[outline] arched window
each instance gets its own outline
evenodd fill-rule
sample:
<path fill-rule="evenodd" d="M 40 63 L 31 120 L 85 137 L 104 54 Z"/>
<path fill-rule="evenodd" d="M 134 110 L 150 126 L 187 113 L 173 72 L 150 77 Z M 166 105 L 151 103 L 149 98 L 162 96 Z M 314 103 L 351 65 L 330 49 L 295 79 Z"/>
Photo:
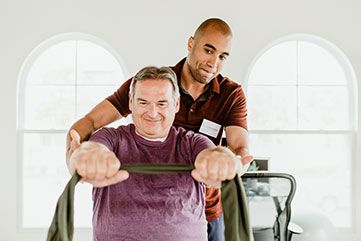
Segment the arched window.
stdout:
<path fill-rule="evenodd" d="M 333 223 L 337 227 L 352 227 L 352 161 L 355 154 L 354 146 L 356 126 L 357 106 L 356 80 L 353 70 L 346 57 L 332 44 L 322 39 L 313 36 L 297 35 L 276 42 L 267 47 L 256 59 L 249 73 L 247 90 L 248 96 L 249 130 L 252 153 L 257 156 L 270 157 L 269 169 L 275 171 L 286 171 L 295 175 L 298 185 L 294 203 L 295 210 L 314 209 L 324 213 Z"/>
<path fill-rule="evenodd" d="M 88 112 L 97 104 L 113 92 L 120 86 L 127 76 L 125 69 L 115 51 L 105 43 L 97 38 L 83 34 L 65 34 L 47 40 L 35 49 L 29 56 L 25 62 L 19 78 L 18 95 L 18 121 L 19 147 L 22 178 L 20 198 L 22 218 L 22 226 L 26 228 L 49 227 L 55 208 L 56 201 L 70 176 L 65 163 L 65 146 L 66 132 L 74 122 Z M 76 201 L 77 211 L 82 215 L 75 215 L 75 224 L 79 227 L 91 227 L 91 185 L 79 185 Z"/>

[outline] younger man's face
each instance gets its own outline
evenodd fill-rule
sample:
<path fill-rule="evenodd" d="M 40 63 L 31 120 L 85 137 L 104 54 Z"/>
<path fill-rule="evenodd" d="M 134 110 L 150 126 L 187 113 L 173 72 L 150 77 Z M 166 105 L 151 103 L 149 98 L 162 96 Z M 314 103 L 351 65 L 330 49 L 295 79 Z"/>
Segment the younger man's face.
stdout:
<path fill-rule="evenodd" d="M 219 31 L 209 26 L 202 35 L 195 38 L 190 38 L 188 41 L 188 50 L 187 63 L 191 73 L 194 79 L 200 83 L 204 84 L 208 84 L 221 71 L 226 60 L 229 55 L 232 43 L 232 35 L 225 35 Z"/>

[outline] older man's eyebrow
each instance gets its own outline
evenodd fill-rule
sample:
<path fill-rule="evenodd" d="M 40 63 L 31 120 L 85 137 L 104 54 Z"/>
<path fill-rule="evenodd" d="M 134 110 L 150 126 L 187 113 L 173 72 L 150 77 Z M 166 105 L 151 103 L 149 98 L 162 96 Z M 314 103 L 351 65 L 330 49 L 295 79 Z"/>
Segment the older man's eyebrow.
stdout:
<path fill-rule="evenodd" d="M 212 49 L 215 51 L 217 50 L 213 45 L 209 44 L 205 43 L 207 44 L 204 44 L 204 46 Z M 229 52 L 224 52 L 221 54 L 229 56 Z"/>
<path fill-rule="evenodd" d="M 140 98 L 135 99 L 139 102 L 139 101 L 146 102 L 147 102 L 147 100 Z"/>
<path fill-rule="evenodd" d="M 149 102 L 147 100 L 140 98 L 136 98 L 136 101 L 139 102 Z M 166 100 L 161 100 L 157 101 L 157 103 L 167 103 L 170 101 Z"/>

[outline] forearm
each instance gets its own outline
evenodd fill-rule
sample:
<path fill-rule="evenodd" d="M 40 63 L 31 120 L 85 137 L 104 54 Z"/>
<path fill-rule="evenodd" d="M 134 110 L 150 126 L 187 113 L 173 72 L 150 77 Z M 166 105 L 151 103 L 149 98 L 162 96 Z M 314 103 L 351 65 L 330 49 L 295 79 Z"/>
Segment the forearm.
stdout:
<path fill-rule="evenodd" d="M 249 148 L 247 147 L 239 147 L 231 151 L 237 155 L 242 157 L 242 158 L 250 155 Z M 244 163 L 244 160 L 242 160 L 242 164 L 244 165 L 248 163 Z"/>
<path fill-rule="evenodd" d="M 98 129 L 107 125 L 121 118 L 122 117 L 116 108 L 115 108 L 109 101 L 105 100 L 100 103 L 89 113 L 84 117 L 79 120 L 75 123 L 73 125 L 70 129 L 67 134 L 66 147 L 66 162 L 69 169 L 69 159 L 72 153 L 76 147 L 74 142 L 71 137 L 70 132 L 71 130 L 75 130 L 79 134 L 80 138 L 79 143 L 76 143 L 77 146 L 83 141 L 88 139 L 92 133 Z"/>
<path fill-rule="evenodd" d="M 241 168 L 239 173 L 238 171 L 239 176 L 241 176 L 248 170 L 249 166 L 253 159 L 253 156 L 252 158 L 248 158 L 251 156 L 248 147 L 240 147 L 232 151 L 236 154 L 235 155 L 242 157 L 241 158 L 242 168 Z"/>
<path fill-rule="evenodd" d="M 96 130 L 94 124 L 94 123 L 90 118 L 86 117 L 84 117 L 79 120 L 72 125 L 67 134 L 66 143 L 66 160 L 68 168 L 69 170 L 69 161 L 72 154 L 74 150 L 73 150 L 71 146 L 71 142 L 72 140 L 70 135 L 70 131 L 73 130 L 77 131 L 80 137 L 80 142 L 82 142 L 88 140 L 91 134 Z"/>
<path fill-rule="evenodd" d="M 251 155 L 250 154 L 249 148 L 248 133 L 245 129 L 238 126 L 227 126 L 226 129 L 227 147 L 236 155 L 241 157 L 242 167 L 240 171 L 238 173 L 240 176 L 244 174 L 247 170 L 251 161 L 253 160 L 253 156 Z"/>

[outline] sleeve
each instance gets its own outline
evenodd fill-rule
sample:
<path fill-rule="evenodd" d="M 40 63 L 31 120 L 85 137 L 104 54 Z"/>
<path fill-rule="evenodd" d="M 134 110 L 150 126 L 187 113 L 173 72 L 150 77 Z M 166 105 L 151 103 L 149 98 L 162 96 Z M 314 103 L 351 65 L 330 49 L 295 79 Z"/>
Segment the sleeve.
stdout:
<path fill-rule="evenodd" d="M 129 109 L 129 94 L 130 86 L 132 78 L 130 78 L 119 87 L 113 94 L 106 98 L 119 112 L 123 117 L 125 117 L 132 112 Z"/>
<path fill-rule="evenodd" d="M 247 130 L 248 130 L 247 121 L 247 107 L 246 98 L 243 90 L 241 86 L 240 86 L 234 90 L 233 94 L 234 96 L 233 101 L 231 105 L 230 112 L 226 121 L 225 126 L 229 126 L 234 125 L 239 126 Z"/>
<path fill-rule="evenodd" d="M 193 148 L 192 155 L 192 159 L 193 163 L 194 163 L 198 154 L 203 150 L 209 148 L 214 148 L 215 146 L 215 144 L 207 137 L 201 134 L 195 133 L 193 138 L 192 140 L 192 144 L 191 144 Z"/>
<path fill-rule="evenodd" d="M 104 145 L 111 151 L 116 153 L 117 150 L 115 149 L 118 147 L 118 143 L 119 137 L 117 139 L 117 134 L 116 129 L 112 128 L 103 128 L 97 131 L 98 132 L 93 133 L 89 139 L 89 141 L 92 141 L 100 143 Z"/>

